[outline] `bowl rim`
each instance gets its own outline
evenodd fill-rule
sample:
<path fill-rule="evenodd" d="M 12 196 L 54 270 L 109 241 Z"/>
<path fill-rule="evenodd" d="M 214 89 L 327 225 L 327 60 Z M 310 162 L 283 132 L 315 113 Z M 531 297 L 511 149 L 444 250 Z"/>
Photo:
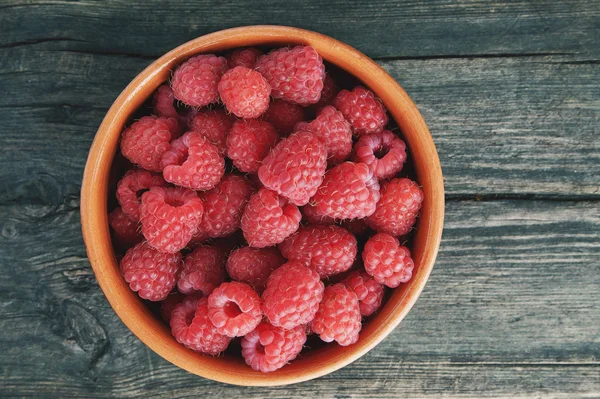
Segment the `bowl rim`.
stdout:
<path fill-rule="evenodd" d="M 222 30 L 196 38 L 175 48 L 153 62 L 132 80 L 111 106 L 95 135 L 85 167 L 81 191 L 81 217 L 82 231 L 89 260 L 99 285 L 114 310 L 127 327 L 147 346 L 166 360 L 188 371 L 206 378 L 230 384 L 248 386 L 272 386 L 296 383 L 319 377 L 339 369 L 361 357 L 390 334 L 411 309 L 422 291 L 434 265 L 441 240 L 444 216 L 444 189 L 440 162 L 432 137 L 422 116 L 409 96 L 387 72 L 368 57 L 345 43 L 315 32 L 287 26 L 257 25 Z M 133 111 L 135 101 L 148 98 L 158 85 L 168 77 L 172 68 L 184 59 L 197 53 L 266 44 L 305 44 L 314 46 L 323 58 L 354 75 L 380 97 L 399 126 L 413 156 L 417 178 L 425 194 L 418 230 L 425 235 L 413 252 L 417 272 L 406 286 L 395 290 L 388 300 L 393 302 L 388 313 L 375 315 L 380 324 L 363 329 L 359 342 L 346 348 L 337 346 L 326 356 L 314 355 L 311 363 L 301 358 L 272 373 L 261 373 L 241 369 L 236 365 L 225 367 L 218 359 L 196 353 L 177 343 L 170 335 L 169 329 L 157 320 L 129 288 L 120 274 L 110 239 L 107 204 L 108 176 L 116 151 L 121 130 Z M 298 361 L 304 361 L 304 368 L 292 367 Z M 428 167 L 419 167 L 418 159 Z"/>

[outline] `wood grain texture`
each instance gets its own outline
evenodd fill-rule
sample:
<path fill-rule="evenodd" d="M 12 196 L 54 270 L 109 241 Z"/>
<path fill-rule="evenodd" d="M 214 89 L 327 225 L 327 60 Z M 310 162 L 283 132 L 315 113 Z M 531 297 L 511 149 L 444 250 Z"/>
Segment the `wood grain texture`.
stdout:
<path fill-rule="evenodd" d="M 86 259 L 78 225 L 77 201 L 70 201 L 57 206 L 17 205 L 0 207 L 0 305 L 0 347 L 4 351 L 0 359 L 2 392 L 10 396 L 101 397 L 195 397 L 199 394 L 216 397 L 302 398 L 309 392 L 317 397 L 364 398 L 431 396 L 464 397 L 535 397 L 580 398 L 600 396 L 598 375 L 600 350 L 597 309 L 600 302 L 600 266 L 597 261 L 600 256 L 600 205 L 596 202 L 514 201 L 453 201 L 448 204 L 446 229 L 439 259 L 426 289 L 408 317 L 392 335 L 359 361 L 329 376 L 295 386 L 269 389 L 232 387 L 208 381 L 182 371 L 151 352 L 128 331 L 111 310 L 95 282 Z"/>
<path fill-rule="evenodd" d="M 374 57 L 411 57 L 478 54 L 585 53 L 598 56 L 597 35 L 600 7 L 599 1 L 576 0 L 572 1 L 524 0 L 507 2 L 474 0 L 457 2 L 442 0 L 408 2 L 391 0 L 349 2 L 342 0 L 327 1 L 311 0 L 291 3 L 263 0 L 248 2 L 244 0 L 221 2 L 202 0 L 192 2 L 180 0 L 165 2 L 157 0 L 134 2 L 123 0 L 99 1 L 40 1 L 4 0 L 0 6 L 0 25 L 5 33 L 0 38 L 0 46 L 15 46 L 43 42 L 50 43 L 59 48 L 70 48 L 78 51 L 128 54 L 155 57 L 192 38 L 217 30 L 237 26 L 263 24 L 288 25 L 319 31 L 351 44 Z"/>
<path fill-rule="evenodd" d="M 399 60 L 380 62 L 408 91 L 428 122 L 439 152 L 444 172 L 447 194 L 452 198 L 496 197 L 590 199 L 600 199 L 600 69 L 597 64 L 581 63 L 573 56 L 533 56 L 510 58 Z M 35 201 L 41 191 L 47 190 L 53 201 L 78 192 L 86 156 L 96 130 L 109 106 L 131 79 L 148 64 L 151 60 L 109 55 L 84 54 L 46 49 L 41 43 L 34 59 L 30 48 L 5 49 L 6 57 L 0 58 L 0 76 L 6 95 L 0 98 L 0 134 L 10 150 L 0 160 L 0 200 Z M 31 162 L 18 162 L 25 154 Z M 16 187 L 33 186 L 15 193 Z"/>

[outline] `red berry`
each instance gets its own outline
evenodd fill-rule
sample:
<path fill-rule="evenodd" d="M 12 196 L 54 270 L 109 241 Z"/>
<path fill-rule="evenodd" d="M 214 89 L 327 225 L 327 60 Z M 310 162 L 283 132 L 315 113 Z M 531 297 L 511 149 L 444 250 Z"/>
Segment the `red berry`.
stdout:
<path fill-rule="evenodd" d="M 251 366 L 254 370 L 264 372 L 271 372 L 279 369 L 292 360 L 300 353 L 306 340 L 306 334 L 303 326 L 299 326 L 292 329 L 284 329 L 279 327 L 275 327 L 263 321 L 256 329 L 245 335 L 241 342 L 242 350 L 242 354 L 247 364 Z"/>
<path fill-rule="evenodd" d="M 323 179 L 327 163 L 327 152 L 320 138 L 309 132 L 297 132 L 286 138 L 282 139 L 264 159 L 263 164 L 258 170 L 258 175 L 264 186 L 289 199 L 292 204 L 300 206 L 307 204 L 309 200 L 316 192 Z"/>
<path fill-rule="evenodd" d="M 239 120 L 234 123 L 227 138 L 227 155 L 233 162 L 237 169 L 246 173 L 256 173 L 263 160 L 276 143 L 279 137 L 274 127 L 266 121 L 253 119 L 249 120 Z"/>
<path fill-rule="evenodd" d="M 273 192 L 262 187 L 258 192 L 252 195 L 244 211 L 241 222 L 241 228 L 245 238 L 250 246 L 258 248 L 262 248 L 272 246 L 281 242 L 298 229 L 301 218 L 300 212 L 296 206 L 292 204 L 287 204 L 287 201 Z"/>
<path fill-rule="evenodd" d="M 178 288 L 181 293 L 188 294 L 198 292 L 208 295 L 225 280 L 225 268 L 226 254 L 224 250 L 215 246 L 199 246 L 184 258 L 183 265 L 177 284 Z"/>
<path fill-rule="evenodd" d="M 321 185 L 311 201 L 314 204 L 316 213 L 337 219 L 346 219 L 363 218 L 372 214 L 375 212 L 375 208 L 380 196 L 379 191 L 379 185 L 372 172 L 367 165 L 359 163 L 345 162 L 328 170 Z"/>
<path fill-rule="evenodd" d="M 125 279 L 132 290 L 137 292 L 140 297 L 152 301 L 157 301 L 164 300 L 175 286 L 181 262 L 181 255 L 179 252 L 171 254 L 162 253 L 152 247 L 147 242 L 142 242 L 131 248 L 125 254 L 120 263 L 120 267 Z"/>
<path fill-rule="evenodd" d="M 181 138 L 174 140 L 171 144 L 171 149 L 163 154 L 161 161 L 161 166 L 163 169 L 163 176 L 166 181 L 180 186 L 197 190 L 207 190 L 216 186 L 221 179 L 224 173 L 224 158 L 219 152 L 216 146 L 212 144 L 198 133 L 193 132 L 189 132 L 184 134 Z"/>
<path fill-rule="evenodd" d="M 370 275 L 363 271 L 354 271 L 345 278 L 342 282 L 344 285 L 355 293 L 359 301 L 360 311 L 362 316 L 366 317 L 374 313 L 381 305 L 385 291 L 384 287 L 373 279 Z"/>
<path fill-rule="evenodd" d="M 316 272 L 296 261 L 289 261 L 274 271 L 269 278 L 266 284 L 266 288 L 262 295 L 264 314 L 272 325 L 288 329 L 308 323 L 313 319 L 323 297 L 324 286 Z"/>
<path fill-rule="evenodd" d="M 167 185 L 162 176 L 141 169 L 133 169 L 126 172 L 122 179 L 117 183 L 116 197 L 124 212 L 134 221 L 139 221 L 140 217 L 140 198 L 143 193 L 152 187 L 163 187 Z"/>
<path fill-rule="evenodd" d="M 262 319 L 261 303 L 258 295 L 249 285 L 238 282 L 227 282 L 222 284 L 212 292 L 208 298 L 208 306 L 209 318 L 219 333 L 232 337 L 243 336 L 256 328 Z"/>
<path fill-rule="evenodd" d="M 315 316 L 311 324 L 312 329 L 323 341 L 328 342 L 336 341 L 340 346 L 347 346 L 357 342 L 361 328 L 361 315 L 358 298 L 352 291 L 342 284 L 336 284 L 325 288 L 323 299 Z"/>
<path fill-rule="evenodd" d="M 307 224 L 321 224 L 325 225 L 334 224 L 335 220 L 332 218 L 319 213 L 314 205 L 311 205 L 310 203 L 304 206 L 303 206 L 301 211 L 305 218 Z"/>
<path fill-rule="evenodd" d="M 143 237 L 139 230 L 139 223 L 131 219 L 128 215 L 124 213 L 120 207 L 116 207 L 109 215 L 109 223 L 113 230 L 113 238 L 114 244 L 120 248 L 128 248 L 142 241 Z"/>
<path fill-rule="evenodd" d="M 175 108 L 174 103 L 174 97 L 172 89 L 167 84 L 163 84 L 158 88 L 154 94 L 153 99 L 153 112 L 160 117 L 180 119 L 180 117 Z"/>
<path fill-rule="evenodd" d="M 296 125 L 296 130 L 302 130 L 309 131 L 322 138 L 326 146 L 328 154 L 328 160 L 330 164 L 339 164 L 348 158 L 352 150 L 352 131 L 349 123 L 345 120 L 343 115 L 332 106 L 326 106 L 320 113 L 315 120 L 309 123 L 305 122 L 301 122 Z"/>
<path fill-rule="evenodd" d="M 285 136 L 292 132 L 296 124 L 304 120 L 305 117 L 304 108 L 296 104 L 276 99 L 270 103 L 269 107 L 262 117 L 265 121 L 270 122 L 280 135 Z"/>
<path fill-rule="evenodd" d="M 399 240 L 389 234 L 379 233 L 370 238 L 365 245 L 362 256 L 366 272 L 374 278 L 376 282 L 383 284 L 391 288 L 395 288 L 401 283 L 408 282 L 411 278 L 414 267 L 414 263 L 412 259 L 408 248 L 400 245 Z"/>
<path fill-rule="evenodd" d="M 241 219 L 245 206 L 253 192 L 252 184 L 248 179 L 236 175 L 230 174 L 224 176 L 220 183 L 214 188 L 199 195 L 204 204 L 204 212 L 198 234 L 204 234 L 208 237 L 216 238 L 229 236 L 240 228 Z"/>
<path fill-rule="evenodd" d="M 235 120 L 233 116 L 228 115 L 223 109 L 218 109 L 214 110 L 205 110 L 198 112 L 196 112 L 190 117 L 188 125 L 190 130 L 200 134 L 217 147 L 221 154 L 225 154 L 226 150 L 226 146 L 227 136 Z"/>
<path fill-rule="evenodd" d="M 355 134 L 361 135 L 381 132 L 388 122 L 387 110 L 379 98 L 377 98 L 373 92 L 360 86 L 356 86 L 352 91 L 344 90 L 338 93 L 333 102 L 333 106 L 337 108 L 351 124 Z"/>
<path fill-rule="evenodd" d="M 309 267 L 317 272 L 322 279 L 348 270 L 354 262 L 357 252 L 357 242 L 355 237 L 346 230 L 338 226 L 330 225 L 315 225 L 303 227 L 280 244 L 279 248 L 283 256 L 289 260 L 297 261 Z"/>
<path fill-rule="evenodd" d="M 373 170 L 375 177 L 381 180 L 393 177 L 400 172 L 407 157 L 406 152 L 406 145 L 402 140 L 389 130 L 385 130 L 379 133 L 361 136 L 354 147 L 355 157 L 356 161 L 366 164 Z"/>
<path fill-rule="evenodd" d="M 154 187 L 142 195 L 141 216 L 142 232 L 150 245 L 162 252 L 171 253 L 178 252 L 186 246 L 198 228 L 203 214 L 203 203 L 194 191 L 181 188 L 169 188 Z"/>
<path fill-rule="evenodd" d="M 169 323 L 171 318 L 171 314 L 177 305 L 182 302 L 185 296 L 178 292 L 171 292 L 167 297 L 167 298 L 162 301 L 160 307 L 160 313 L 161 319 L 167 323 Z"/>
<path fill-rule="evenodd" d="M 331 103 L 338 93 L 339 89 L 334 81 L 328 73 L 326 73 L 323 83 L 323 88 L 321 92 L 321 97 L 319 101 L 313 106 L 318 110 L 326 106 L 331 104 Z"/>
<path fill-rule="evenodd" d="M 258 292 L 264 291 L 265 284 L 271 273 L 280 266 L 285 263 L 285 259 L 281 255 L 277 248 L 261 248 L 243 247 L 233 251 L 228 258 L 226 265 L 227 272 L 232 279 L 241 282 L 249 284 Z"/>
<path fill-rule="evenodd" d="M 273 50 L 269 54 L 261 56 L 256 62 L 255 67 L 266 79 L 272 88 L 272 97 L 303 105 L 310 105 L 319 101 L 323 87 L 323 80 L 325 76 L 325 69 L 322 58 L 311 46 L 297 46 L 292 48 L 284 48 Z"/>
<path fill-rule="evenodd" d="M 172 118 L 161 118 L 153 116 L 144 116 L 134 123 L 122 133 L 121 145 L 121 151 L 123 155 L 133 163 L 138 165 L 145 169 L 159 172 L 163 170 L 160 165 L 162 154 L 170 149 L 170 141 L 179 136 L 179 125 L 176 119 Z"/>
<path fill-rule="evenodd" d="M 377 204 L 375 212 L 367 218 L 366 222 L 370 227 L 379 232 L 384 232 L 394 236 L 404 235 L 409 233 L 414 225 L 424 198 L 423 192 L 417 183 L 407 178 L 397 178 L 383 183 L 381 189 L 381 198 Z"/>
<path fill-rule="evenodd" d="M 238 66 L 227 71 L 222 77 L 218 85 L 218 88 L 221 99 L 229 111 L 241 118 L 257 118 L 266 111 L 269 105 L 271 90 L 270 86 L 262 75 L 256 71 L 242 66 Z"/>
<path fill-rule="evenodd" d="M 238 49 L 233 51 L 228 57 L 228 64 L 229 68 L 233 68 L 237 66 L 242 66 L 253 70 L 256 60 L 264 53 L 256 48 L 247 48 L 245 49 Z"/>
<path fill-rule="evenodd" d="M 196 351 L 212 355 L 216 355 L 224 351 L 228 346 L 231 339 L 227 336 L 219 333 L 208 317 L 208 306 L 206 297 L 199 299 L 192 296 L 188 296 L 172 311 L 170 323 L 172 333 L 177 341 Z"/>
<path fill-rule="evenodd" d="M 218 86 L 219 81 L 227 69 L 227 62 L 225 58 L 209 54 L 205 55 L 199 55 L 191 58 L 179 66 L 175 71 L 171 81 L 171 85 L 175 98 L 192 107 L 203 107 L 212 103 L 216 103 L 219 99 Z"/>

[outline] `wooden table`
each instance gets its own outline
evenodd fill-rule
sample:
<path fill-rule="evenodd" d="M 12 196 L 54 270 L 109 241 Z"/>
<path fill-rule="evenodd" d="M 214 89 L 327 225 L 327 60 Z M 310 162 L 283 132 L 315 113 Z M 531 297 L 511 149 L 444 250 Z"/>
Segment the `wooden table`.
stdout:
<path fill-rule="evenodd" d="M 190 1 L 29 1 L 3 0 L 0 4 L 0 346 L 0 394 L 12 397 L 143 398 L 199 397 L 316 398 L 460 397 L 587 398 L 600 396 L 600 4 L 598 0 L 488 2 L 484 1 L 304 1 L 300 2 Z M 351 44 L 376 60 L 404 86 L 428 121 L 442 161 L 447 193 L 446 224 L 439 258 L 428 285 L 413 310 L 394 333 L 370 353 L 344 369 L 311 382 L 280 388 L 240 388 L 212 382 L 182 371 L 156 355 L 131 334 L 113 312 L 96 283 L 87 260 L 80 232 L 79 193 L 83 168 L 93 136 L 109 106 L 126 84 L 156 57 L 187 40 L 225 27 L 265 23 L 297 26 L 319 31 Z"/>

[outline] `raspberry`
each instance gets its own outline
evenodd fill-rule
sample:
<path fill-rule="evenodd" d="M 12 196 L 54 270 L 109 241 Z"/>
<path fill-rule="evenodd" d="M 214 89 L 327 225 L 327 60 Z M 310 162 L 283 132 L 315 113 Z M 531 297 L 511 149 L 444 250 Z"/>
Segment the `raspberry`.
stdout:
<path fill-rule="evenodd" d="M 125 254 L 120 263 L 120 267 L 125 279 L 132 290 L 137 292 L 140 297 L 152 301 L 157 301 L 164 300 L 175 286 L 181 262 L 181 253 L 170 254 L 162 253 L 152 247 L 146 242 L 142 242 L 131 248 Z"/>
<path fill-rule="evenodd" d="M 224 157 L 219 152 L 216 146 L 212 144 L 198 133 L 192 132 L 188 132 L 178 139 L 174 140 L 171 144 L 171 149 L 163 154 L 161 161 L 161 166 L 163 169 L 163 176 L 166 181 L 180 186 L 197 190 L 207 190 L 216 186 L 221 179 L 224 173 Z"/>
<path fill-rule="evenodd" d="M 219 57 L 209 54 L 207 55 L 199 55 L 189 59 L 177 68 L 172 77 L 171 85 L 175 98 L 192 107 L 203 107 L 212 103 L 216 103 L 219 99 L 218 86 L 219 81 L 227 69 L 227 61 L 224 57 Z"/>
<path fill-rule="evenodd" d="M 226 254 L 224 250 L 215 246 L 200 246 L 184 258 L 183 265 L 177 284 L 178 288 L 181 293 L 188 294 L 198 292 L 208 295 L 225 280 L 225 266 Z"/>
<path fill-rule="evenodd" d="M 406 159 L 406 145 L 402 140 L 389 130 L 385 130 L 379 133 L 366 135 L 360 137 L 354 148 L 355 152 L 355 160 L 367 165 L 373 170 L 375 177 L 381 180 L 393 177 L 401 170 Z"/>
<path fill-rule="evenodd" d="M 242 354 L 247 364 L 257 371 L 266 372 L 272 372 L 282 367 L 290 361 L 294 359 L 300 353 L 307 338 L 304 330 L 304 326 L 299 326 L 292 329 L 286 330 L 279 327 L 275 327 L 263 321 L 256 329 L 244 336 L 241 342 L 242 350 Z"/>
<path fill-rule="evenodd" d="M 423 201 L 424 195 L 420 187 L 413 181 L 407 178 L 397 178 L 383 183 L 381 190 L 381 198 L 377 204 L 375 212 L 367 218 L 366 222 L 370 227 L 379 232 L 384 232 L 394 236 L 404 235 L 409 233 L 416 221 L 417 216 Z"/>
<path fill-rule="evenodd" d="M 348 158 L 352 150 L 352 131 L 349 123 L 345 120 L 343 115 L 332 106 L 326 106 L 320 113 L 315 120 L 309 123 L 305 122 L 301 122 L 297 124 L 295 129 L 309 131 L 324 139 L 328 154 L 328 160 L 330 164 L 337 164 L 342 162 Z"/>
<path fill-rule="evenodd" d="M 142 241 L 144 236 L 138 231 L 138 222 L 131 219 L 128 215 L 124 213 L 120 207 L 116 207 L 109 215 L 109 223 L 113 230 L 113 239 L 115 246 L 122 248 L 128 248 Z"/>
<path fill-rule="evenodd" d="M 351 267 L 356 257 L 357 251 L 357 242 L 355 237 L 346 230 L 338 226 L 330 225 L 314 225 L 304 227 L 280 244 L 279 248 L 283 256 L 289 260 L 297 261 L 314 270 L 323 278 L 346 271 Z"/>
<path fill-rule="evenodd" d="M 373 277 L 375 281 L 388 287 L 395 288 L 401 283 L 408 282 L 411 278 L 414 267 L 414 263 L 412 259 L 408 248 L 400 245 L 398 239 L 386 233 L 378 233 L 370 238 L 365 245 L 362 256 L 366 272 Z"/>
<path fill-rule="evenodd" d="M 179 126 L 177 120 L 173 118 L 161 118 L 153 116 L 144 116 L 134 123 L 122 133 L 122 137 L 120 146 L 122 154 L 133 163 L 138 165 L 145 169 L 159 172 L 163 170 L 160 165 L 162 154 L 170 149 L 170 141 L 179 135 Z"/>
<path fill-rule="evenodd" d="M 334 81 L 328 73 L 326 73 L 323 83 L 323 88 L 321 92 L 321 96 L 319 101 L 313 106 L 318 110 L 326 106 L 331 104 L 331 103 L 338 93 L 339 89 Z"/>
<path fill-rule="evenodd" d="M 373 279 L 370 275 L 363 271 L 355 271 L 348 275 L 342 282 L 344 285 L 355 293 L 359 301 L 360 311 L 362 316 L 366 317 L 374 313 L 381 305 L 385 291 L 384 287 Z"/>
<path fill-rule="evenodd" d="M 269 107 L 262 117 L 264 120 L 272 124 L 279 134 L 283 136 L 287 135 L 293 131 L 296 124 L 304 120 L 305 117 L 304 108 L 299 105 L 276 99 L 270 103 Z"/>
<path fill-rule="evenodd" d="M 253 119 L 249 120 L 239 120 L 234 123 L 227 138 L 227 155 L 233 162 L 237 169 L 246 173 L 256 173 L 263 160 L 276 143 L 279 137 L 274 127 L 266 121 Z"/>
<path fill-rule="evenodd" d="M 182 303 L 176 306 L 171 315 L 170 325 L 172 333 L 177 341 L 196 351 L 213 355 L 217 355 L 226 349 L 231 339 L 225 335 L 220 334 L 210 320 L 208 316 L 208 306 L 206 297 L 199 299 L 191 296 L 185 298 Z"/>
<path fill-rule="evenodd" d="M 263 160 L 263 164 L 258 170 L 258 175 L 264 186 L 289 199 L 292 204 L 300 206 L 307 204 L 309 200 L 316 192 L 323 179 L 327 163 L 327 153 L 320 138 L 309 132 L 297 132 L 286 138 L 281 140 Z"/>
<path fill-rule="evenodd" d="M 247 179 L 240 176 L 230 174 L 224 176 L 219 184 L 212 190 L 199 194 L 204 204 L 204 212 L 200 226 L 199 231 L 207 236 L 212 238 L 223 237 L 230 235 L 240 228 L 241 219 L 245 206 L 253 192 L 253 188 L 251 182 Z"/>
<path fill-rule="evenodd" d="M 187 246 L 188 248 L 193 249 L 202 244 L 206 241 L 210 239 L 210 238 L 206 232 L 202 231 L 203 230 L 199 227 L 195 234 L 192 237 L 189 242 Z"/>
<path fill-rule="evenodd" d="M 334 285 L 326 287 L 323 298 L 318 310 L 311 324 L 312 329 L 323 341 L 328 342 L 336 341 L 340 346 L 347 346 L 357 342 L 361 328 L 361 315 L 358 298 L 353 292 L 344 285 L 339 283 Z"/>
<path fill-rule="evenodd" d="M 142 232 L 150 245 L 162 252 L 171 253 L 178 252 L 186 246 L 198 228 L 203 214 L 203 203 L 194 191 L 181 188 L 169 188 L 153 187 L 142 195 L 141 216 Z"/>
<path fill-rule="evenodd" d="M 133 169 L 126 172 L 122 179 L 117 183 L 116 197 L 124 212 L 134 221 L 139 221 L 140 217 L 140 198 L 143 193 L 152 187 L 163 187 L 167 185 L 162 176 L 140 169 Z"/>
<path fill-rule="evenodd" d="M 272 325 L 286 329 L 290 329 L 310 322 L 313 318 L 323 297 L 324 286 L 316 272 L 296 261 L 289 261 L 274 271 L 267 281 L 265 290 L 262 295 L 264 314 Z"/>
<path fill-rule="evenodd" d="M 219 333 L 232 337 L 243 336 L 256 328 L 262 319 L 261 305 L 259 296 L 249 285 L 238 282 L 227 282 L 222 284 L 211 293 L 208 298 L 208 313 L 211 321 Z"/>
<path fill-rule="evenodd" d="M 255 67 L 266 79 L 272 88 L 272 97 L 281 99 L 304 106 L 316 103 L 319 101 L 323 87 L 323 80 L 325 76 L 325 69 L 322 58 L 311 46 L 297 46 L 292 48 L 283 48 L 271 51 L 269 54 L 261 56 L 256 62 Z"/>
<path fill-rule="evenodd" d="M 171 314 L 178 304 L 182 302 L 185 296 L 177 292 L 173 292 L 168 295 L 166 299 L 161 302 L 160 309 L 160 313 L 161 319 L 167 323 L 169 323 L 171 318 Z"/>
<path fill-rule="evenodd" d="M 234 122 L 235 118 L 229 115 L 223 109 L 218 109 L 214 110 L 204 110 L 200 112 L 196 112 L 190 117 L 188 125 L 190 130 L 198 133 L 204 137 L 210 142 L 216 146 L 221 154 L 225 154 L 226 150 L 226 144 L 227 136 Z"/>
<path fill-rule="evenodd" d="M 178 113 L 174 105 L 174 97 L 173 92 L 170 86 L 165 83 L 158 88 L 154 94 L 153 99 L 153 114 L 160 116 L 158 117 L 173 118 L 179 122 L 180 126 L 185 126 L 186 122 L 186 118 L 178 114 Z"/>
<path fill-rule="evenodd" d="M 258 292 L 264 291 L 265 284 L 271 273 L 280 266 L 285 263 L 285 260 L 276 248 L 260 248 L 243 247 L 233 251 L 228 258 L 226 265 L 227 272 L 232 279 L 241 282 L 249 284 Z"/>
<path fill-rule="evenodd" d="M 320 224 L 327 225 L 336 223 L 334 219 L 327 216 L 321 214 L 317 211 L 315 206 L 313 206 L 310 203 L 302 207 L 302 214 L 304 215 L 305 219 L 308 224 Z"/>
<path fill-rule="evenodd" d="M 229 68 L 233 68 L 237 66 L 242 66 L 253 70 L 256 60 L 264 53 L 256 48 L 247 48 L 245 49 L 239 49 L 232 52 L 228 57 L 228 64 Z"/>
<path fill-rule="evenodd" d="M 360 86 L 356 86 L 352 91 L 342 90 L 333 101 L 333 105 L 338 109 L 351 124 L 355 134 L 361 135 L 381 132 L 388 122 L 387 110 L 379 98 L 378 99 L 372 91 Z"/>
<path fill-rule="evenodd" d="M 286 204 L 287 201 L 268 189 L 261 188 L 258 192 L 252 195 L 244 211 L 241 222 L 241 228 L 245 238 L 250 246 L 258 248 L 262 248 L 272 246 L 281 242 L 298 229 L 301 218 L 300 212 L 296 206 L 292 204 Z"/>
<path fill-rule="evenodd" d="M 256 118 L 265 112 L 269 106 L 271 90 L 270 86 L 261 74 L 251 69 L 242 66 L 238 66 L 227 71 L 222 77 L 218 85 L 218 88 L 221 99 L 229 111 L 241 118 Z"/>
<path fill-rule="evenodd" d="M 345 219 L 362 218 L 371 215 L 375 210 L 376 204 L 380 197 L 379 190 L 379 185 L 372 172 L 367 165 L 359 163 L 345 162 L 327 171 L 322 184 L 311 201 L 314 203 L 316 214 L 323 215 L 333 218 Z"/>

